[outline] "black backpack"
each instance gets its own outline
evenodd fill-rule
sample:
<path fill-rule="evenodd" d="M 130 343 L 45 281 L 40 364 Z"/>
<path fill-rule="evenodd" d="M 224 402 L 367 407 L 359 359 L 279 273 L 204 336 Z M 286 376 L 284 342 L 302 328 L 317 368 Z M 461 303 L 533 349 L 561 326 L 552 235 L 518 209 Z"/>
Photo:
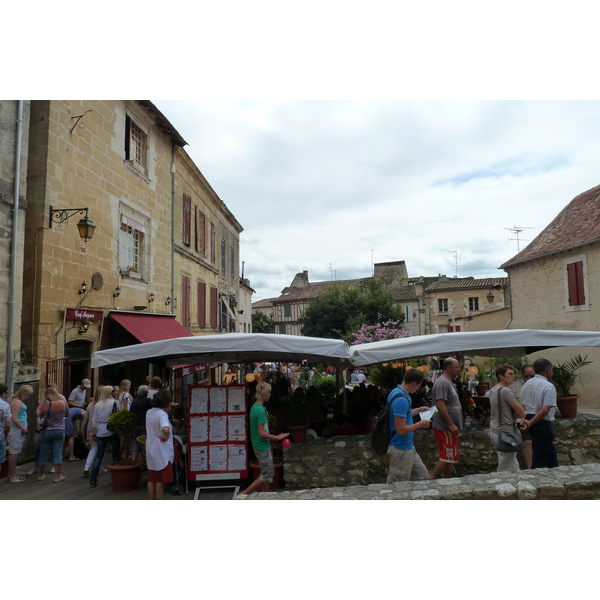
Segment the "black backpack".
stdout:
<path fill-rule="evenodd" d="M 373 419 L 371 433 L 370 432 L 371 445 L 374 451 L 379 455 L 386 455 L 390 441 L 393 434 L 389 433 L 391 428 L 389 411 L 391 402 L 397 398 L 400 394 L 399 390 L 398 393 L 393 396 Z"/>

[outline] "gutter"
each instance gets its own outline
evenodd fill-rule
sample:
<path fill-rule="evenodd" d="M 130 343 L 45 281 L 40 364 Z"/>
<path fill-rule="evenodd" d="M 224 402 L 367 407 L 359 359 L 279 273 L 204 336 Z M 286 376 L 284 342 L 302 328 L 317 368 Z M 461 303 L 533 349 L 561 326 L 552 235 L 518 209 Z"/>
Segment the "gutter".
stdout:
<path fill-rule="evenodd" d="M 13 215 L 11 249 L 9 298 L 8 303 L 8 324 L 6 370 L 8 392 L 12 395 L 14 384 L 14 372 L 13 368 L 14 356 L 14 320 L 16 288 L 16 277 L 18 234 L 19 198 L 20 190 L 21 158 L 22 135 L 23 125 L 23 112 L 24 100 L 18 100 L 17 121 L 16 149 L 15 160 L 15 179 L 13 203 Z"/>

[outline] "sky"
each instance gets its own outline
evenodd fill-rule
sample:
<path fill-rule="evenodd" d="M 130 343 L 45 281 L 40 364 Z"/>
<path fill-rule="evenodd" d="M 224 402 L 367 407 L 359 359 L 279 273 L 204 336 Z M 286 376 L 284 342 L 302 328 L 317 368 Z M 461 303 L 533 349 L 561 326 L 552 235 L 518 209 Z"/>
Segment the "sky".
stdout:
<path fill-rule="evenodd" d="M 278 296 L 298 272 L 308 270 L 310 282 L 370 277 L 373 263 L 404 260 L 410 276 L 504 277 L 506 273 L 498 267 L 526 246 L 575 196 L 600 183 L 600 101 L 545 101 L 287 100 L 263 101 L 157 100 L 153 101 L 188 142 L 187 152 L 244 228 L 240 238 L 240 267 L 256 292 L 252 301 Z"/>

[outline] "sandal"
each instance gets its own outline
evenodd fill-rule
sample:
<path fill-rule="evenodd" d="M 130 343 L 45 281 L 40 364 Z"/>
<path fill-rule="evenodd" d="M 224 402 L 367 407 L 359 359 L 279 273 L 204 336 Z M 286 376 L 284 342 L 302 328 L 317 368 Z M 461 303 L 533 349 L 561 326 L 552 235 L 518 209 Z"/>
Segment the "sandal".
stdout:
<path fill-rule="evenodd" d="M 72 457 L 74 458 L 68 458 L 69 462 L 73 462 L 78 461 L 81 459 L 77 457 Z"/>
<path fill-rule="evenodd" d="M 62 474 L 59 478 L 55 479 L 54 480 L 55 483 L 60 482 L 66 480 L 66 476 L 62 476 Z"/>
<path fill-rule="evenodd" d="M 43 476 L 40 476 L 36 479 L 39 481 L 41 481 L 45 479 L 45 475 L 41 475 Z"/>

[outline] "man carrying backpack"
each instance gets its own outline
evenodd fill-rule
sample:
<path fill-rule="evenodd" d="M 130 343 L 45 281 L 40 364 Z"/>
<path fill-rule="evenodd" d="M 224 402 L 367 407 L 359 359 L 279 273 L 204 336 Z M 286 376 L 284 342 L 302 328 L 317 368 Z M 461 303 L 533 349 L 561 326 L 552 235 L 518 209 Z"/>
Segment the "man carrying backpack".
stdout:
<path fill-rule="evenodd" d="M 402 481 L 428 479 L 429 473 L 416 451 L 413 444 L 414 431 L 430 427 L 431 420 L 422 420 L 413 424 L 413 416 L 430 408 L 425 406 L 413 409 L 410 394 L 416 393 L 425 377 L 419 369 L 410 369 L 406 373 L 402 384 L 390 392 L 388 399 L 390 414 L 390 444 L 388 448 L 389 464 L 387 484 Z"/>

